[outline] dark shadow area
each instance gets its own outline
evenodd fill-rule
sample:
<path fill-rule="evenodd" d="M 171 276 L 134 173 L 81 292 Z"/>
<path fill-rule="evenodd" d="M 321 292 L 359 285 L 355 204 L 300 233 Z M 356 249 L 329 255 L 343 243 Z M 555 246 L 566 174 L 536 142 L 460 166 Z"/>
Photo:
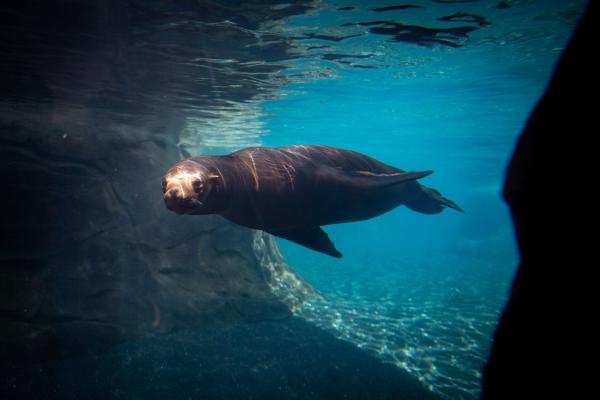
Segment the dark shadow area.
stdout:
<path fill-rule="evenodd" d="M 440 21 L 453 22 L 459 22 L 474 23 L 482 27 L 491 25 L 491 21 L 488 21 L 486 17 L 479 15 L 461 12 L 458 12 L 447 16 L 436 18 Z"/>
<path fill-rule="evenodd" d="M 594 143 L 598 124 L 596 95 L 599 66 L 597 59 L 590 49 L 594 48 L 598 35 L 597 3 L 590 2 L 588 10 L 560 61 L 545 94 L 533 112 L 519 141 L 508 169 L 503 193 L 511 208 L 521 257 L 520 267 L 515 278 L 510 298 L 496 333 L 492 354 L 484 373 L 482 398 L 486 400 L 532 398 L 585 398 L 590 374 L 584 360 L 597 339 L 588 340 L 595 313 L 591 306 L 594 302 L 590 282 L 598 282 L 592 275 L 597 245 L 597 217 L 588 207 L 596 208 L 595 201 L 588 197 L 590 186 L 595 180 L 597 147 Z"/>
<path fill-rule="evenodd" d="M 418 8 L 422 8 L 421 6 L 415 5 L 394 5 L 390 6 L 376 8 L 374 8 L 370 11 L 379 12 L 384 12 L 401 10 Z"/>
<path fill-rule="evenodd" d="M 473 26 L 462 26 L 450 28 L 432 28 L 415 25 L 411 25 L 389 20 L 384 21 L 373 21 L 343 24 L 342 26 L 369 26 L 369 32 L 375 34 L 392 36 L 390 41 L 395 42 L 402 42 L 415 44 L 423 46 L 442 45 L 450 47 L 459 47 L 463 46 L 462 41 L 467 38 L 469 33 L 480 28 Z"/>
<path fill-rule="evenodd" d="M 438 398 L 405 372 L 390 364 L 385 364 L 349 343 L 342 341 L 298 318 L 293 317 L 282 321 L 241 324 L 227 328 L 214 328 L 197 331 L 183 331 L 172 335 L 147 337 L 141 340 L 124 343 L 101 355 L 22 367 L 16 366 L 10 368 L 10 375 L 3 371 L 0 396 L 4 399 L 187 399 L 323 399 L 384 399 L 425 400 Z"/>

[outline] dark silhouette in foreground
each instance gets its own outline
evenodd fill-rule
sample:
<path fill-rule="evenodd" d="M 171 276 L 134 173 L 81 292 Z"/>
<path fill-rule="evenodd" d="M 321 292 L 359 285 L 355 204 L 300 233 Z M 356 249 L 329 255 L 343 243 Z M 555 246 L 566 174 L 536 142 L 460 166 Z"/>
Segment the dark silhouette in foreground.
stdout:
<path fill-rule="evenodd" d="M 597 257 L 595 252 L 597 224 L 587 205 L 595 201 L 587 202 L 580 196 L 570 194 L 566 187 L 576 190 L 587 189 L 594 180 L 592 160 L 597 159 L 590 134 L 597 124 L 597 113 L 592 105 L 597 84 L 598 62 L 589 49 L 594 48 L 596 38 L 597 6 L 590 2 L 588 10 L 557 67 L 550 85 L 528 121 L 509 166 L 503 194 L 511 207 L 521 258 L 509 300 L 496 332 L 491 356 L 484 373 L 482 399 L 559 398 L 586 398 L 581 392 L 585 389 L 587 364 L 579 360 L 598 340 L 585 340 L 585 335 L 590 331 L 594 313 L 583 309 L 593 301 L 587 298 L 586 282 L 597 282 L 591 275 L 591 265 Z M 553 207 L 548 196 L 552 193 L 560 199 L 560 208 Z M 558 156 L 561 166 L 557 168 Z"/>

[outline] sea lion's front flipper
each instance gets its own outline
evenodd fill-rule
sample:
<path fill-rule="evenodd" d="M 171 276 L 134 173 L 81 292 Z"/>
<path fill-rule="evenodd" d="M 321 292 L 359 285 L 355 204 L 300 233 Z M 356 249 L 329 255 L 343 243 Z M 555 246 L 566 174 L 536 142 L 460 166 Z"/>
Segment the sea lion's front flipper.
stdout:
<path fill-rule="evenodd" d="M 317 171 L 318 179 L 323 182 L 335 182 L 353 189 L 367 190 L 383 188 L 394 185 L 416 180 L 432 174 L 434 171 L 403 172 L 393 173 L 375 173 L 367 171 L 348 171 L 338 168 L 327 166 L 320 166 Z"/>
<path fill-rule="evenodd" d="M 274 235 L 286 239 L 311 249 L 340 259 L 342 255 L 335 247 L 335 246 L 326 233 L 319 226 L 309 227 L 304 227 L 291 230 L 279 231 L 270 231 L 268 232 Z"/>

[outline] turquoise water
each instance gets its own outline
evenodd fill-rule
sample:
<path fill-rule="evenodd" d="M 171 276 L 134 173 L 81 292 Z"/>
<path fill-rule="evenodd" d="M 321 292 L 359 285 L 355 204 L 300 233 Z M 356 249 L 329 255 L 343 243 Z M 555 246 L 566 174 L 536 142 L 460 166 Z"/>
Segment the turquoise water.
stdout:
<path fill-rule="evenodd" d="M 378 68 L 344 68 L 322 60 L 303 61 L 298 68 L 313 79 L 301 78 L 284 89 L 276 100 L 263 103 L 265 115 L 262 119 L 269 133 L 263 137 L 263 144 L 276 146 L 294 143 L 328 144 L 360 151 L 406 170 L 435 170 L 421 183 L 439 190 L 465 208 L 465 215 L 448 210 L 439 215 L 420 215 L 402 207 L 375 219 L 363 222 L 325 227 L 344 258 L 339 260 L 309 251 L 284 240 L 279 240 L 287 261 L 321 292 L 324 298 L 305 305 L 300 314 L 337 335 L 414 374 L 431 389 L 450 398 L 475 398 L 479 391 L 481 372 L 488 354 L 494 329 L 505 301 L 518 260 L 508 210 L 500 195 L 504 174 L 515 140 L 543 89 L 573 26 L 565 15 L 577 5 L 560 2 L 522 2 L 509 11 L 494 9 L 490 1 L 475 5 L 461 5 L 461 9 L 485 14 L 493 24 L 476 32 L 458 49 L 441 46 L 424 47 L 406 43 L 391 43 L 374 36 L 345 39 L 342 52 L 373 54 L 369 61 Z M 333 7 L 317 15 L 293 18 L 290 29 L 296 31 L 313 27 L 334 26 L 359 17 L 375 19 L 367 10 L 382 3 L 356 2 L 358 16 L 338 13 Z M 419 9 L 398 11 L 395 16 L 426 24 L 430 15 Z"/>
<path fill-rule="evenodd" d="M 506 299 L 511 277 L 518 262 L 507 209 L 500 196 L 503 173 L 516 135 L 544 84 L 544 79 L 529 81 L 518 76 L 504 88 L 497 75 L 465 77 L 459 82 L 434 77 L 404 81 L 388 70 L 346 75 L 337 80 L 295 85 L 296 94 L 268 105 L 269 126 L 274 134 L 265 138 L 265 143 L 277 145 L 293 140 L 304 143 L 325 143 L 355 149 L 402 168 L 411 170 L 432 169 L 436 172 L 422 183 L 438 189 L 466 209 L 465 215 L 448 210 L 439 215 L 423 215 L 401 208 L 369 221 L 325 228 L 345 257 L 340 261 L 308 251 L 288 242 L 280 241 L 287 261 L 323 293 L 325 302 L 305 307 L 303 314 L 342 337 L 415 374 L 433 389 L 450 395 L 475 396 L 497 318 Z M 519 78 L 524 79 L 519 91 L 514 90 Z"/>

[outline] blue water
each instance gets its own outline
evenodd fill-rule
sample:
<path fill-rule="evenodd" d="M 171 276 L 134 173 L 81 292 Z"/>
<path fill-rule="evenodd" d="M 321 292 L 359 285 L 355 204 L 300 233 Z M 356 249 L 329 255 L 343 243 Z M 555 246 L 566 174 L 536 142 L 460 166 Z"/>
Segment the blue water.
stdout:
<path fill-rule="evenodd" d="M 373 220 L 324 228 L 345 257 L 339 260 L 306 250 L 282 239 L 279 243 L 288 262 L 322 293 L 323 299 L 305 305 L 300 314 L 333 333 L 414 374 L 432 390 L 450 398 L 475 398 L 479 391 L 481 372 L 488 354 L 494 329 L 505 301 L 518 260 L 509 213 L 501 195 L 504 174 L 515 140 L 544 89 L 569 32 L 570 24 L 548 16 L 565 6 L 559 2 L 527 4 L 503 14 L 486 2 L 473 8 L 473 13 L 481 9 L 494 23 L 477 33 L 460 48 L 423 47 L 402 43 L 387 43 L 372 37 L 344 41 L 344 50 L 352 50 L 353 45 L 364 51 L 370 43 L 386 65 L 376 69 L 337 68 L 320 59 L 300 67 L 316 72 L 313 80 L 300 80 L 286 87 L 276 100 L 264 102 L 264 122 L 269 134 L 263 136 L 263 144 L 276 146 L 292 143 L 326 144 L 357 150 L 403 169 L 436 171 L 420 183 L 437 189 L 464 207 L 466 214 L 446 211 L 439 215 L 422 215 L 401 207 Z M 342 24 L 345 17 L 333 11 L 292 19 L 292 28 Z M 354 2 L 363 10 L 370 8 L 365 2 Z M 413 10 L 414 21 L 425 17 Z"/>
<path fill-rule="evenodd" d="M 530 80 L 517 75 L 508 83 L 505 76 L 493 74 L 465 77 L 459 80 L 429 78 L 408 80 L 394 79 L 394 70 L 350 73 L 337 80 L 295 85 L 291 90 L 297 93 L 266 106 L 271 132 L 278 132 L 264 139 L 267 144 L 278 145 L 292 140 L 304 143 L 327 143 L 360 151 L 403 169 L 416 170 L 432 169 L 436 172 L 421 183 L 440 190 L 463 207 L 467 214 L 446 211 L 439 215 L 421 215 L 402 207 L 373 220 L 325 228 L 344 256 L 340 261 L 308 251 L 288 242 L 281 241 L 283 252 L 289 263 L 323 293 L 326 301 L 302 311 L 309 319 L 393 363 L 414 373 L 433 389 L 454 396 L 475 396 L 495 324 L 505 300 L 517 259 L 508 211 L 500 196 L 502 180 L 512 145 L 528 113 L 544 86 L 544 79 Z"/>

